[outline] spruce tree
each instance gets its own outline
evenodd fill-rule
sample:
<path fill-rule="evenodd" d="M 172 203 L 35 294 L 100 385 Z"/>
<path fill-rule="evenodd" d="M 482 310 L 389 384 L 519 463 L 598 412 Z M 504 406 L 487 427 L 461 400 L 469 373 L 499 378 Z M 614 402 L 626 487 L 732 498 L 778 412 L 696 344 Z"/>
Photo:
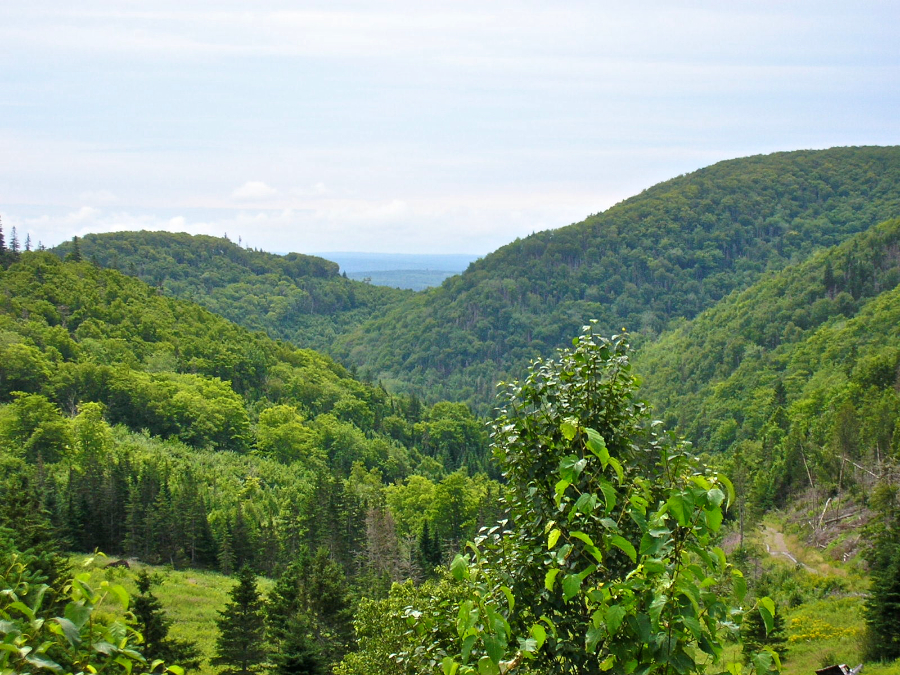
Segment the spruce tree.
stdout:
<path fill-rule="evenodd" d="M 743 658 L 745 663 L 750 663 L 750 657 L 765 648 L 772 648 L 782 659 L 786 653 L 787 645 L 783 615 L 777 610 L 773 617 L 773 630 L 767 633 L 764 621 L 758 611 L 751 611 L 744 618 L 741 628 L 741 637 L 743 645 Z"/>
<path fill-rule="evenodd" d="M 142 569 L 138 573 L 135 580 L 139 594 L 133 597 L 131 607 L 135 620 L 135 627 L 142 634 L 144 641 L 141 651 L 148 660 L 162 659 L 166 665 L 178 665 L 186 669 L 198 669 L 201 662 L 199 647 L 194 642 L 170 637 L 169 630 L 173 622 L 165 613 L 159 600 L 152 594 L 151 587 L 160 581 Z"/>
<path fill-rule="evenodd" d="M 273 673 L 280 675 L 302 674 L 311 675 L 323 674 L 327 672 L 326 659 L 322 652 L 321 646 L 316 642 L 314 621 L 306 612 L 302 604 L 301 586 L 303 575 L 301 569 L 305 562 L 305 557 L 299 561 L 295 561 L 287 567 L 270 593 L 266 606 L 267 638 L 272 650 L 271 660 Z"/>
<path fill-rule="evenodd" d="M 256 577 L 251 568 L 245 565 L 238 573 L 238 582 L 230 593 L 231 600 L 220 613 L 220 618 L 216 620 L 219 632 L 216 643 L 216 652 L 211 664 L 217 666 L 227 666 L 220 672 L 224 675 L 248 675 L 260 671 L 266 660 L 263 606 L 263 602 L 256 585 Z"/>
<path fill-rule="evenodd" d="M 900 545 L 895 545 L 888 565 L 883 569 L 873 572 L 871 589 L 864 610 L 867 625 L 866 648 L 866 658 L 881 661 L 890 661 L 900 658 Z"/>
<path fill-rule="evenodd" d="M 77 236 L 73 236 L 72 241 L 72 246 L 70 251 L 65 257 L 66 261 L 78 262 L 82 262 L 82 256 L 81 254 Z"/>

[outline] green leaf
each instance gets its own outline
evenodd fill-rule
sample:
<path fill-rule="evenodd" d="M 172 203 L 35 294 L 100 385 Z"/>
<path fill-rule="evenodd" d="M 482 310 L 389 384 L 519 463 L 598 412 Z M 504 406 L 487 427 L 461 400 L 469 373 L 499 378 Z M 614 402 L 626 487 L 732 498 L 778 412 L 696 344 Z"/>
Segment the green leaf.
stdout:
<path fill-rule="evenodd" d="M 735 500 L 735 490 L 733 485 L 731 481 L 726 476 L 719 474 L 721 475 L 717 475 L 717 480 L 725 485 L 727 491 L 727 495 L 726 509 L 731 507 Z"/>
<path fill-rule="evenodd" d="M 130 597 L 128 593 L 124 587 L 120 585 L 113 585 L 108 588 L 117 598 L 122 606 L 124 610 L 128 611 Z"/>
<path fill-rule="evenodd" d="M 575 512 L 589 514 L 595 509 L 597 499 L 595 495 L 588 492 L 586 492 L 580 495 L 574 506 Z"/>
<path fill-rule="evenodd" d="M 559 507 L 561 503 L 564 494 L 566 490 L 571 484 L 571 480 L 562 479 L 556 483 L 555 487 L 556 501 L 556 506 Z"/>
<path fill-rule="evenodd" d="M 447 656 L 442 659 L 442 670 L 444 675 L 455 675 L 455 674 L 459 667 L 459 665 L 451 656 Z"/>
<path fill-rule="evenodd" d="M 588 628 L 585 638 L 585 648 L 587 652 L 593 654 L 596 650 L 597 646 L 604 634 L 602 629 L 592 626 Z"/>
<path fill-rule="evenodd" d="M 559 466 L 559 473 L 562 480 L 567 480 L 571 483 L 578 479 L 587 464 L 587 460 L 574 455 L 570 455 L 561 459 Z"/>
<path fill-rule="evenodd" d="M 610 457 L 608 461 L 613 468 L 618 478 L 618 481 L 621 486 L 624 482 L 624 473 L 622 465 L 616 458 Z"/>
<path fill-rule="evenodd" d="M 722 491 L 717 488 L 713 488 L 707 492 L 707 498 L 709 503 L 715 507 L 719 507 L 725 500 L 725 495 Z"/>
<path fill-rule="evenodd" d="M 654 624 L 658 624 L 659 622 L 660 615 L 669 598 L 665 594 L 661 594 L 655 596 L 649 607 L 648 612 Z"/>
<path fill-rule="evenodd" d="M 606 505 L 606 513 L 608 514 L 615 508 L 617 501 L 617 491 L 611 484 L 605 481 L 601 481 L 599 484 L 600 489 L 604 496 L 604 500 Z"/>
<path fill-rule="evenodd" d="M 556 545 L 560 537 L 561 532 L 558 528 L 554 528 L 548 535 L 547 548 L 548 550 L 552 550 Z"/>
<path fill-rule="evenodd" d="M 459 554 L 457 554 L 451 564 L 451 572 L 455 579 L 458 581 L 468 578 L 469 574 L 466 558 Z"/>
<path fill-rule="evenodd" d="M 758 599 L 759 611 L 762 618 L 765 624 L 767 635 L 774 630 L 774 625 L 775 605 L 773 600 L 768 597 L 762 597 Z"/>
<path fill-rule="evenodd" d="M 572 418 L 566 418 L 561 424 L 560 428 L 563 435 L 567 440 L 571 441 L 574 439 L 577 432 L 577 421 Z"/>
<path fill-rule="evenodd" d="M 166 668 L 167 672 L 171 672 L 174 675 L 184 675 L 185 671 L 181 666 L 175 665 L 171 665 Z"/>
<path fill-rule="evenodd" d="M 637 553 L 633 545 L 623 537 L 619 535 L 614 535 L 610 540 L 610 544 L 618 548 L 626 554 L 630 558 L 632 562 L 636 562 Z"/>
<path fill-rule="evenodd" d="M 536 642 L 535 650 L 539 650 L 545 642 L 547 634 L 545 629 L 539 624 L 533 624 L 530 630 L 530 634 Z"/>
<path fill-rule="evenodd" d="M 65 607 L 64 612 L 65 618 L 69 620 L 79 631 L 89 619 L 91 615 L 91 607 L 76 603 L 70 602 Z"/>
<path fill-rule="evenodd" d="M 126 675 L 130 675 L 133 669 L 133 662 L 129 659 L 124 656 L 120 655 L 115 658 L 113 662 L 125 669 Z M 151 665 L 150 672 L 151 672 L 158 666 L 157 661 L 154 661 Z"/>
<path fill-rule="evenodd" d="M 715 508 L 704 512 L 709 528 L 715 533 L 719 531 L 723 518 L 722 510 L 718 507 Z"/>
<path fill-rule="evenodd" d="M 742 601 L 746 595 L 747 591 L 747 584 L 741 571 L 736 568 L 732 570 L 733 588 L 735 597 L 738 602 Z"/>
<path fill-rule="evenodd" d="M 495 665 L 499 665 L 500 660 L 503 658 L 505 651 L 506 643 L 495 636 L 484 635 L 483 640 L 488 655 Z"/>
<path fill-rule="evenodd" d="M 488 656 L 484 656 L 479 659 L 477 666 L 479 675 L 499 675 L 499 666 Z"/>
<path fill-rule="evenodd" d="M 507 600 L 510 613 L 514 612 L 515 604 L 515 599 L 513 595 L 512 591 L 509 587 L 505 586 L 501 586 L 501 590 L 505 595 Z"/>
<path fill-rule="evenodd" d="M 29 621 L 33 621 L 35 617 L 33 610 L 21 601 L 15 601 L 9 605 L 9 609 L 14 609 L 20 612 L 27 617 Z"/>
<path fill-rule="evenodd" d="M 681 621 L 688 629 L 695 639 L 700 639 L 702 632 L 702 628 L 698 619 L 692 616 L 682 616 Z"/>
<path fill-rule="evenodd" d="M 580 592 L 583 581 L 582 577 L 578 574 L 569 574 L 564 577 L 562 581 L 563 595 L 565 600 L 568 601 Z"/>
<path fill-rule="evenodd" d="M 614 635 L 619 629 L 626 614 L 626 609 L 619 605 L 612 605 L 605 610 L 605 622 L 607 631 L 610 636 Z"/>
<path fill-rule="evenodd" d="M 678 494 L 673 494 L 667 501 L 668 510 L 682 527 L 688 526 L 689 520 L 690 508 L 686 503 L 682 495 Z"/>
<path fill-rule="evenodd" d="M 556 576 L 560 573 L 560 569 L 556 568 L 552 568 L 545 573 L 545 579 L 544 583 L 545 587 L 548 591 L 552 591 L 555 583 Z"/>
<path fill-rule="evenodd" d="M 462 646 L 460 656 L 464 664 L 468 660 L 469 656 L 474 645 L 476 640 L 476 635 L 473 634 L 466 637 L 462 642 Z"/>
<path fill-rule="evenodd" d="M 590 537 L 590 536 L 583 532 L 579 531 L 574 531 L 570 533 L 570 537 L 577 539 L 590 546 L 594 546 L 594 543 Z"/>
<path fill-rule="evenodd" d="M 599 667 L 602 672 L 605 672 L 610 670 L 614 667 L 616 659 L 615 655 L 609 654 L 599 665 Z"/>
<path fill-rule="evenodd" d="M 30 655 L 25 658 L 26 662 L 35 667 L 50 670 L 59 673 L 63 672 L 62 666 L 54 661 L 46 657 L 38 655 Z"/>
<path fill-rule="evenodd" d="M 608 465 L 610 459 L 610 455 L 604 439 L 599 433 L 592 429 L 585 429 L 588 436 L 587 448 L 601 461 L 604 468 Z"/>
<path fill-rule="evenodd" d="M 73 646 L 80 644 L 81 640 L 79 630 L 68 618 L 57 617 L 53 620 L 56 622 L 55 628 L 61 632 L 69 642 Z"/>

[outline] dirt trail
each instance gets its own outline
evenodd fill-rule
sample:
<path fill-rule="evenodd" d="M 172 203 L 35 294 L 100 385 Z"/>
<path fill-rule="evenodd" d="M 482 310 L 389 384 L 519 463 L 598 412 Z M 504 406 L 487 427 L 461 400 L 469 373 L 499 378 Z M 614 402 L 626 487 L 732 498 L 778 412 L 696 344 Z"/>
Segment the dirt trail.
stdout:
<path fill-rule="evenodd" d="M 819 570 L 799 561 L 788 549 L 783 533 L 767 525 L 763 531 L 766 548 L 769 554 L 773 556 L 781 556 L 786 558 L 795 564 L 801 566 L 812 574 L 819 574 Z"/>

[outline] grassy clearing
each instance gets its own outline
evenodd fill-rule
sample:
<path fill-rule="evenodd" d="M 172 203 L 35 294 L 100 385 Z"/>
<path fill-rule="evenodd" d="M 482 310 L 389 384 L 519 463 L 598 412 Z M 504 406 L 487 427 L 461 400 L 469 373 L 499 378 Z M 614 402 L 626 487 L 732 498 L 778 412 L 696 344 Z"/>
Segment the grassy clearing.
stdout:
<path fill-rule="evenodd" d="M 837 663 L 844 663 L 853 667 L 864 661 L 862 657 L 865 626 L 863 611 L 868 580 L 856 559 L 840 562 L 830 558 L 819 550 L 808 545 L 795 533 L 784 533 L 786 522 L 771 513 L 762 523 L 770 532 L 760 529 L 748 538 L 757 553 L 756 576 L 764 586 L 762 590 L 775 598 L 785 618 L 788 650 L 783 666 L 783 675 L 813 675 L 816 669 Z M 867 662 L 863 671 L 864 675 L 900 675 L 900 661 L 887 664 Z M 782 555 L 767 555 L 766 543 L 775 552 L 777 543 L 771 535 L 772 528 L 782 533 L 784 546 L 800 564 L 795 565 Z"/>
<path fill-rule="evenodd" d="M 206 660 L 198 672 L 202 675 L 212 675 L 218 671 L 207 662 L 213 653 L 218 632 L 215 623 L 219 611 L 228 602 L 228 595 L 235 582 L 231 578 L 217 573 L 194 570 L 173 570 L 168 568 L 147 566 L 140 563 L 132 563 L 131 570 L 119 568 L 105 568 L 107 559 L 75 556 L 72 564 L 78 572 L 89 571 L 95 585 L 104 580 L 123 585 L 131 594 L 136 594 L 137 590 L 134 581 L 135 571 L 145 568 L 161 577 L 164 582 L 154 587 L 153 592 L 160 600 L 169 617 L 174 620 L 171 630 L 172 636 L 196 641 Z M 260 578 L 258 584 L 261 592 L 267 593 L 274 583 L 270 579 Z"/>

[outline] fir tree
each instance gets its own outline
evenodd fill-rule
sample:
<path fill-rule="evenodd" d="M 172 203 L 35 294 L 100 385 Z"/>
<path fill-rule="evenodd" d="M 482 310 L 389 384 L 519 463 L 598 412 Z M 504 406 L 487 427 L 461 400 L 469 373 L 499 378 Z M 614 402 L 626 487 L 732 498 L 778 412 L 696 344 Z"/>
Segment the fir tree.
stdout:
<path fill-rule="evenodd" d="M 37 583 L 46 583 L 50 588 L 50 594 L 53 602 L 62 601 L 56 596 L 71 572 L 67 558 L 61 554 L 60 538 L 41 502 L 33 481 L 23 473 L 11 475 L 4 483 L 0 484 L 0 529 L 5 529 L 11 536 L 16 548 L 30 559 L 29 567 L 37 576 L 32 580 Z"/>
<path fill-rule="evenodd" d="M 900 658 L 900 546 L 896 546 L 891 561 L 886 568 L 874 573 L 872 586 L 864 609 L 867 626 L 866 647 L 866 657 L 873 660 L 890 661 Z"/>
<path fill-rule="evenodd" d="M 307 617 L 299 615 L 292 618 L 284 625 L 285 631 L 285 639 L 280 643 L 271 658 L 272 665 L 271 672 L 277 675 L 324 675 L 330 671 L 320 649 L 313 637 L 313 632 Z"/>
<path fill-rule="evenodd" d="M 787 647 L 787 640 L 785 636 L 784 618 L 780 612 L 776 611 L 773 620 L 773 630 L 767 633 L 764 621 L 758 611 L 752 611 L 744 617 L 741 627 L 741 635 L 743 646 L 743 658 L 745 663 L 750 663 L 750 657 L 765 648 L 772 648 L 783 660 Z"/>
<path fill-rule="evenodd" d="M 2 225 L 2 220 L 0 220 L 0 254 L 4 254 L 7 250 Z"/>
<path fill-rule="evenodd" d="M 19 244 L 17 232 L 16 228 L 14 226 L 11 228 L 10 243 L 10 249 L 13 254 L 19 254 Z"/>
<path fill-rule="evenodd" d="M 173 622 L 163 611 L 161 602 L 152 594 L 151 587 L 160 582 L 156 575 L 152 576 L 142 569 L 138 573 L 135 580 L 139 594 L 133 597 L 131 607 L 135 620 L 135 626 L 145 639 L 141 651 L 148 660 L 162 659 L 166 665 L 178 665 L 186 669 L 198 669 L 201 662 L 199 647 L 192 641 L 169 637 L 169 630 Z"/>
<path fill-rule="evenodd" d="M 73 262 L 82 262 L 82 256 L 81 254 L 77 236 L 73 236 L 72 241 L 72 246 L 70 252 L 65 256 L 65 260 Z"/>
<path fill-rule="evenodd" d="M 442 556 L 439 537 L 437 533 L 431 534 L 431 529 L 427 520 L 424 524 L 422 532 L 419 538 L 418 547 L 419 558 L 423 569 L 427 575 L 431 575 L 435 567 L 440 565 Z"/>
<path fill-rule="evenodd" d="M 32 249 L 32 245 L 31 240 L 30 233 L 26 233 L 25 247 L 25 251 L 31 251 Z"/>
<path fill-rule="evenodd" d="M 266 607 L 266 616 L 267 638 L 273 651 L 271 658 L 273 672 L 279 675 L 302 674 L 312 675 L 327 672 L 326 661 L 321 649 L 315 638 L 315 630 L 312 619 L 306 614 L 302 605 L 301 586 L 303 575 L 301 569 L 305 562 L 295 561 L 287 567 L 270 593 Z"/>
<path fill-rule="evenodd" d="M 255 575 L 249 566 L 243 566 L 238 575 L 238 582 L 230 593 L 231 600 L 220 613 L 220 618 L 216 620 L 219 632 L 216 643 L 216 652 L 211 664 L 218 666 L 227 666 L 220 672 L 224 675 L 248 675 L 260 671 L 266 660 L 264 640 L 263 602 L 257 588 Z"/>

